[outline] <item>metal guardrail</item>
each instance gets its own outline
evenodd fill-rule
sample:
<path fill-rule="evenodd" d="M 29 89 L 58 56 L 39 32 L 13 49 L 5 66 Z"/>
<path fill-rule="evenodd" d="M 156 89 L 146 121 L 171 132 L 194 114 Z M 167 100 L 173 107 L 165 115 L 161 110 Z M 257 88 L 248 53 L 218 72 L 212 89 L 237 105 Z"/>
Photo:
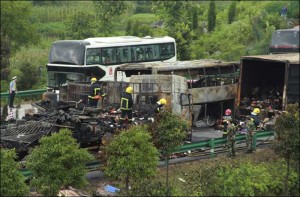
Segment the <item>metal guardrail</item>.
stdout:
<path fill-rule="evenodd" d="M 85 164 L 86 166 L 87 171 L 94 171 L 98 169 L 99 169 L 100 165 L 100 162 L 96 160 L 94 161 L 92 161 Z M 27 169 L 23 168 L 25 169 L 20 169 L 21 172 L 23 176 L 24 176 L 26 180 L 32 176 L 32 171 L 28 169 Z"/>
<path fill-rule="evenodd" d="M 17 92 L 16 97 L 32 96 L 33 95 L 42 95 L 43 93 L 47 91 L 47 89 L 38 89 L 36 90 L 31 90 L 19 91 Z M 9 98 L 9 92 L 4 92 L 6 93 L 1 93 L 1 99 Z"/>
<path fill-rule="evenodd" d="M 227 139 L 225 138 L 213 138 L 215 139 L 203 140 L 205 141 L 194 142 L 189 144 L 185 144 L 181 146 L 180 146 L 172 153 L 178 153 L 190 151 L 199 149 L 204 148 L 210 147 L 210 151 L 211 157 L 215 157 L 214 150 L 215 146 L 218 145 L 223 145 L 227 143 Z M 255 151 L 256 148 L 256 142 L 258 138 L 270 137 L 274 135 L 274 131 L 259 131 L 253 135 L 253 142 L 252 146 Z M 86 163 L 86 169 L 89 171 L 94 171 L 99 169 L 100 165 L 101 165 L 99 161 L 96 160 L 91 162 Z M 30 170 L 26 169 L 21 169 L 20 171 L 26 179 L 30 178 L 32 176 L 32 172 Z M 242 134 L 238 134 L 235 139 L 237 143 L 238 142 L 246 139 L 246 135 Z"/>
<path fill-rule="evenodd" d="M 225 138 L 213 138 L 213 139 L 187 144 L 182 145 L 175 149 L 176 150 L 171 153 L 181 153 L 185 152 L 209 147 L 210 149 L 210 156 L 212 157 L 216 156 L 214 154 L 214 150 L 217 144 L 218 145 L 223 145 L 227 143 L 227 139 Z M 257 138 L 259 138 L 270 137 L 274 135 L 274 131 L 257 131 L 253 136 L 253 145 L 252 143 L 253 150 L 256 150 L 256 146 Z M 235 141 L 238 142 L 242 141 L 246 139 L 246 135 L 244 134 L 239 134 L 235 136 Z"/>

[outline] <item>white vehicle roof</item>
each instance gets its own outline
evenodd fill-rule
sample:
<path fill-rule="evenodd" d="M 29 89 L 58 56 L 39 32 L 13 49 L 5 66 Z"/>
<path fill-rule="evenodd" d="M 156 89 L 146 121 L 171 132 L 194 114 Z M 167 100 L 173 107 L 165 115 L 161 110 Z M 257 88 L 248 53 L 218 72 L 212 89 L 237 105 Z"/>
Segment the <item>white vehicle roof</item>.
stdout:
<path fill-rule="evenodd" d="M 106 46 L 116 46 L 122 46 L 130 44 L 130 45 L 139 44 L 149 44 L 158 43 L 175 42 L 175 39 L 168 36 L 160 37 L 154 37 L 148 36 L 144 37 L 128 36 L 120 36 L 116 37 L 102 37 L 88 38 L 83 40 L 86 41 L 92 44 L 87 46 L 88 48 L 97 46 L 101 47 Z"/>

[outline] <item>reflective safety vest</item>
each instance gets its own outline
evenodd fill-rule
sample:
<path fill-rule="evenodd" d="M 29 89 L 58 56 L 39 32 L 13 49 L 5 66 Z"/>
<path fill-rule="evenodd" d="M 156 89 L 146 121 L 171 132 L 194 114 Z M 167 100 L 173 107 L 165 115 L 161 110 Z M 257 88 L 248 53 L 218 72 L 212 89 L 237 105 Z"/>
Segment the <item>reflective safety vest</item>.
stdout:
<path fill-rule="evenodd" d="M 132 110 L 133 102 L 132 95 L 128 93 L 123 93 L 122 97 L 121 98 L 120 109 L 123 110 Z"/>
<path fill-rule="evenodd" d="M 90 92 L 88 97 L 90 98 L 88 99 L 97 99 L 97 101 L 100 97 L 101 95 L 103 98 L 106 94 L 107 93 L 102 93 L 101 89 L 101 85 L 98 83 L 93 83 L 90 88 Z"/>

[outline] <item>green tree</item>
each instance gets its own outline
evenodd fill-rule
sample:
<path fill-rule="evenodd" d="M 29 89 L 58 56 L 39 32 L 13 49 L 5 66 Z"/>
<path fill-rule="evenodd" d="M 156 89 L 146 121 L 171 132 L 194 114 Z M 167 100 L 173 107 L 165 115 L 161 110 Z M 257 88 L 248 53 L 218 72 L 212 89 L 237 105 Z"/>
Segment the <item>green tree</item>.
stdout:
<path fill-rule="evenodd" d="M 151 135 L 147 131 L 147 126 L 134 126 L 128 129 L 123 131 L 118 135 L 105 147 L 104 152 L 108 156 L 107 163 L 104 169 L 105 172 L 108 176 L 125 181 L 126 187 L 126 191 L 128 191 L 130 179 L 138 180 L 142 180 L 151 176 L 155 175 L 158 163 L 159 155 L 158 151 L 155 147 L 151 141 Z"/>
<path fill-rule="evenodd" d="M 192 25 L 193 30 L 197 29 L 198 27 L 198 11 L 196 6 L 193 10 Z"/>
<path fill-rule="evenodd" d="M 221 25 L 219 30 L 217 30 L 209 34 L 204 34 L 199 40 L 195 41 L 192 47 L 195 55 L 197 59 L 202 58 L 208 58 L 219 59 L 229 61 L 235 61 L 239 60 L 240 56 L 246 53 L 247 42 L 248 43 L 253 39 L 252 34 L 251 27 L 248 20 L 244 19 L 245 20 L 240 20 L 229 25 Z"/>
<path fill-rule="evenodd" d="M 38 71 L 35 67 L 34 65 L 33 65 L 29 62 L 24 62 L 20 68 L 20 69 L 16 71 L 18 73 L 16 74 L 18 77 L 18 81 L 22 82 L 23 83 L 18 83 L 18 89 L 21 90 L 26 90 L 30 89 L 35 86 L 34 85 L 38 83 L 39 78 L 38 77 Z M 27 79 L 30 78 L 30 80 Z"/>
<path fill-rule="evenodd" d="M 121 1 L 100 1 L 94 0 L 93 2 L 95 6 L 95 8 L 96 14 L 101 22 L 101 30 L 103 31 L 104 35 L 108 35 L 112 33 L 113 32 L 113 28 L 112 24 L 113 20 L 117 18 L 117 17 L 125 12 L 128 6 L 127 3 L 129 2 Z"/>
<path fill-rule="evenodd" d="M 295 103 L 297 104 L 289 104 L 286 108 L 286 112 L 281 114 L 276 120 L 275 125 L 275 138 L 274 147 L 275 151 L 283 157 L 286 161 L 286 165 L 287 171 L 285 179 L 285 195 L 289 195 L 288 181 L 290 173 L 290 160 L 293 159 L 299 162 L 299 150 L 300 146 L 299 129 L 299 103 Z"/>
<path fill-rule="evenodd" d="M 11 53 L 15 53 L 20 47 L 24 46 L 28 46 L 31 44 L 35 44 L 39 42 L 39 37 L 35 30 L 35 26 L 29 22 L 30 20 L 32 4 L 31 2 L 23 1 L 1 1 L 1 73 L 6 74 L 1 76 L 3 77 L 8 76 L 9 70 L 9 58 L 11 57 Z M 5 50 L 2 50 L 2 44 L 4 48 L 5 46 Z"/>
<path fill-rule="evenodd" d="M 172 151 L 174 151 L 177 146 L 181 145 L 183 141 L 187 136 L 187 131 L 188 125 L 186 121 L 184 120 L 179 116 L 171 112 L 170 109 L 166 109 L 158 114 L 155 118 L 156 122 L 154 122 L 150 125 L 149 130 L 152 134 L 153 141 L 156 147 L 160 150 L 162 155 L 165 159 L 166 161 L 167 169 L 166 186 L 169 192 L 168 169 L 169 165 L 168 164 L 168 158 Z"/>
<path fill-rule="evenodd" d="M 132 32 L 132 36 L 135 36 L 142 37 L 150 35 L 151 36 L 153 35 L 152 31 L 149 25 L 145 24 L 142 24 L 140 21 L 136 20 L 134 24 L 132 30 L 133 28 Z"/>
<path fill-rule="evenodd" d="M 28 156 L 26 164 L 28 169 L 32 170 L 33 174 L 33 178 L 31 184 L 37 188 L 37 191 L 47 196 L 56 196 L 60 188 L 70 185 L 77 187 L 82 186 L 87 183 L 85 178 L 86 170 L 85 163 L 92 160 L 93 156 L 84 149 L 80 149 L 78 144 L 72 136 L 72 132 L 67 129 L 62 129 L 57 133 L 55 133 L 50 136 L 43 137 L 41 138 L 39 147 L 33 149 Z"/>
<path fill-rule="evenodd" d="M 186 60 L 190 59 L 190 54 L 191 54 L 189 50 L 192 39 L 192 35 L 190 27 L 192 22 L 189 19 L 189 13 L 185 10 L 192 10 L 190 2 L 178 1 L 159 1 L 154 3 L 153 9 L 160 17 L 164 21 L 167 31 L 168 35 L 172 37 L 176 40 L 178 51 L 178 59 L 182 60 Z"/>
<path fill-rule="evenodd" d="M 68 26 L 69 33 L 73 39 L 83 39 L 91 37 L 95 37 L 97 33 L 97 23 L 93 13 L 87 13 L 82 11 L 77 13 L 73 16 L 73 17 L 69 19 L 67 26 Z"/>
<path fill-rule="evenodd" d="M 288 18 L 293 18 L 297 20 L 299 20 L 300 16 L 299 7 L 299 1 L 290 1 L 288 7 Z M 287 3 L 286 1 L 285 3 Z M 299 21 L 298 22 L 299 24 Z"/>
<path fill-rule="evenodd" d="M 236 2 L 231 2 L 230 6 L 228 10 L 228 24 L 231 24 L 234 20 L 236 12 Z"/>
<path fill-rule="evenodd" d="M 183 61 L 184 60 L 190 60 L 191 56 L 191 52 L 190 46 L 193 39 L 193 34 L 188 25 L 184 23 L 177 23 L 174 28 L 174 31 L 172 35 L 175 39 L 177 44 L 178 58 L 179 59 Z"/>
<path fill-rule="evenodd" d="M 208 16 L 208 32 L 210 32 L 214 31 L 216 24 L 216 17 L 215 2 L 211 1 L 209 5 Z"/>
<path fill-rule="evenodd" d="M 6 150 L 2 148 L 1 149 L 1 180 L 0 195 L 3 196 L 25 196 L 29 194 L 29 187 L 26 185 L 24 176 L 22 174 L 18 169 L 19 169 L 19 164 L 15 161 L 16 157 L 16 153 L 14 149 L 10 150 Z"/>
<path fill-rule="evenodd" d="M 132 29 L 132 22 L 130 19 L 127 23 L 126 30 L 126 35 L 132 35 L 133 30 Z"/>
<path fill-rule="evenodd" d="M 8 80 L 9 72 L 10 74 L 9 69 L 8 67 L 10 63 L 10 52 L 11 48 L 9 39 L 8 37 L 3 35 L 1 31 L 1 53 L 0 61 L 1 69 L 1 79 L 4 80 Z"/>
<path fill-rule="evenodd" d="M 132 32 L 132 36 L 138 36 L 139 34 L 139 30 L 140 22 L 137 20 L 136 20 L 133 25 Z"/>

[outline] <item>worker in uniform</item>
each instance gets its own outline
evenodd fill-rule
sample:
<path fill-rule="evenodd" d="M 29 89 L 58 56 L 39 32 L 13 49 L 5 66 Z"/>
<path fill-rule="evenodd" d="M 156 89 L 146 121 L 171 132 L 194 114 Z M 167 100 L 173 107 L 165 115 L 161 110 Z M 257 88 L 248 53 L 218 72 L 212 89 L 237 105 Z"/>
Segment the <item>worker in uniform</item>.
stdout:
<path fill-rule="evenodd" d="M 105 97 L 106 95 L 106 93 L 103 93 L 102 88 L 101 90 L 101 85 L 102 84 L 98 83 L 96 78 L 92 78 L 91 80 L 91 84 L 89 92 L 90 92 L 88 97 L 89 99 L 89 106 L 93 107 L 97 107 L 98 101 L 101 97 Z"/>
<path fill-rule="evenodd" d="M 129 86 L 128 88 L 127 86 L 125 93 L 122 94 L 120 105 L 121 112 L 121 116 L 119 120 L 119 125 L 122 125 L 124 120 L 124 118 L 127 114 L 128 119 L 128 123 L 131 123 L 132 121 L 132 112 L 133 100 L 132 96 L 133 92 L 133 88 Z"/>
<path fill-rule="evenodd" d="M 231 121 L 227 121 L 227 140 L 228 156 L 230 157 L 234 157 L 235 155 L 235 140 L 236 130 L 237 130 L 235 126 Z"/>
<path fill-rule="evenodd" d="M 166 106 L 167 102 L 165 98 L 161 98 L 158 102 L 157 101 L 154 108 L 154 112 L 157 113 L 159 113 L 162 109 L 164 106 L 165 104 Z"/>
<path fill-rule="evenodd" d="M 250 153 L 253 152 L 253 146 L 252 148 L 253 140 L 253 136 L 255 132 L 256 127 L 255 126 L 254 122 L 249 115 L 248 117 L 247 115 L 246 120 L 246 127 L 247 131 L 246 136 L 246 146 L 247 148 L 246 153 Z"/>
<path fill-rule="evenodd" d="M 159 114 L 162 110 L 165 105 L 167 104 L 167 100 L 165 98 L 161 98 L 160 100 L 156 102 L 154 106 L 152 107 L 151 108 L 147 114 L 146 117 L 147 120 L 153 123 L 154 122 L 154 118 L 155 114 Z"/>
<path fill-rule="evenodd" d="M 223 131 L 223 138 L 226 138 L 227 136 L 227 130 L 228 124 L 227 126 L 227 121 L 232 121 L 232 117 L 231 115 L 232 111 L 230 109 L 226 109 L 225 112 L 225 116 L 222 117 Z"/>
<path fill-rule="evenodd" d="M 14 108 L 13 104 L 15 96 L 17 92 L 17 88 L 16 86 L 17 80 L 17 76 L 14 76 L 12 79 L 11 83 L 10 81 L 9 92 L 9 106 L 10 108 Z"/>
<path fill-rule="evenodd" d="M 254 108 L 253 111 L 252 111 L 250 116 L 255 125 L 256 130 L 260 124 L 261 120 L 259 116 L 260 112 L 260 109 L 258 108 Z"/>

